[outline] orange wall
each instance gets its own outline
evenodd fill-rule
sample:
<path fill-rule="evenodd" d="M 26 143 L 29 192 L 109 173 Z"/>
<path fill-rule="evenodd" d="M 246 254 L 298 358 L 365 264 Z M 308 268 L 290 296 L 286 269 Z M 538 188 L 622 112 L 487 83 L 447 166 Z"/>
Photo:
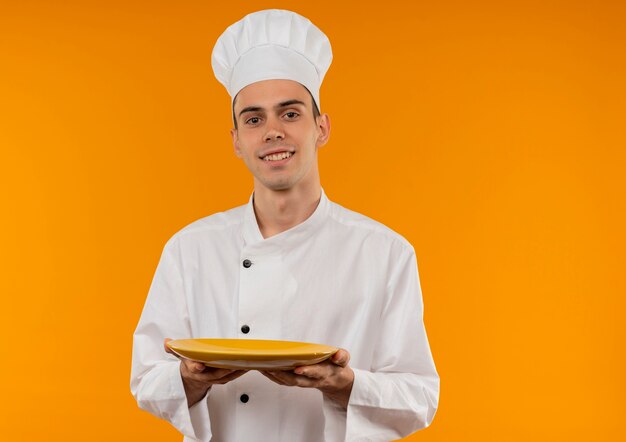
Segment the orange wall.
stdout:
<path fill-rule="evenodd" d="M 417 250 L 426 307 L 426 323 L 442 384 L 440 408 L 433 426 L 408 440 L 439 441 L 618 440 L 626 434 L 618 419 L 626 416 L 624 337 L 626 237 L 625 75 L 626 9 L 623 1 L 530 1 L 320 2 L 257 1 L 254 8 L 285 7 L 306 15 L 329 35 L 336 55 L 322 90 L 323 109 L 332 116 L 334 134 L 320 154 L 323 186 L 333 200 L 382 221 L 409 239 Z M 227 9 L 208 1 L 4 1 L 0 7 L 0 236 L 1 291 L 0 332 L 2 339 L 0 440 L 139 440 L 181 440 L 169 425 L 137 409 L 129 391 L 131 339 L 163 244 L 177 229 L 198 218 L 248 201 L 252 179 L 230 150 L 228 96 L 212 75 L 209 52 L 221 30 L 251 10 L 250 2 L 231 0 Z"/>

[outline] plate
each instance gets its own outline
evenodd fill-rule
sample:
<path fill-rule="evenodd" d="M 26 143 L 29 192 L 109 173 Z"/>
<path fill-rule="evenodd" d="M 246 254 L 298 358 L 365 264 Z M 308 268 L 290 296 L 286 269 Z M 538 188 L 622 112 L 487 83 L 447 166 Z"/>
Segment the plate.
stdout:
<path fill-rule="evenodd" d="M 167 345 L 174 353 L 183 358 L 203 363 L 209 367 L 233 369 L 284 370 L 292 369 L 298 366 L 315 364 L 330 358 L 338 349 L 330 346 L 311 343 L 271 340 L 225 339 L 210 339 L 185 339 L 168 341 Z"/>

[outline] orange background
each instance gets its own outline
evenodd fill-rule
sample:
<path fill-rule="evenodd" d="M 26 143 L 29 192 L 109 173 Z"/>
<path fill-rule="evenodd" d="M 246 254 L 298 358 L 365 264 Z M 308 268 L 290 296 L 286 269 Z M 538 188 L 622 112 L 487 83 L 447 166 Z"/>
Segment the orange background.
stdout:
<path fill-rule="evenodd" d="M 215 39 L 226 27 L 253 9 L 288 7 L 308 17 L 329 35 L 336 57 L 322 89 L 322 109 L 331 115 L 334 133 L 319 155 L 324 188 L 332 200 L 383 222 L 409 239 L 416 247 L 424 294 L 427 330 L 442 383 L 439 411 L 432 426 L 407 440 L 438 441 L 618 440 L 626 435 L 621 419 L 626 415 L 624 337 L 626 237 L 625 77 L 626 3 L 619 1 L 569 1 L 293 2 L 197 1 L 49 1 L 5 1 L 0 5 L 1 287 L 0 332 L 2 339 L 0 434 L 1 440 L 137 440 L 170 441 L 182 439 L 169 425 L 138 409 L 129 391 L 131 338 L 164 242 L 176 231 L 197 218 L 247 202 L 253 181 L 230 147 L 229 97 L 212 75 L 209 56 Z"/>

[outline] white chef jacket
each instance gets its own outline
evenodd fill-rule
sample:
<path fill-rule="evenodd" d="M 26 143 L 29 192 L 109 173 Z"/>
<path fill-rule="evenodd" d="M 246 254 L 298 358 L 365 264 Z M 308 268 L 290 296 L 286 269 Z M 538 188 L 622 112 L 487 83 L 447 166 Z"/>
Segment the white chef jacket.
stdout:
<path fill-rule="evenodd" d="M 166 244 L 134 336 L 131 381 L 131 390 L 140 408 L 168 421 L 184 435 L 184 441 L 383 441 L 398 439 L 430 424 L 437 408 L 439 393 L 439 378 L 434 365 L 423 323 L 423 305 L 413 247 L 402 237 L 379 223 L 331 202 L 322 190 L 320 203 L 313 214 L 301 224 L 264 240 L 256 221 L 252 197 L 247 205 L 201 219 L 176 233 Z M 280 386 L 253 370 L 224 385 L 214 385 L 200 402 L 188 408 L 177 359 L 163 350 L 163 338 L 226 338 L 273 339 L 319 343 L 347 349 L 351 356 L 350 365 L 356 375 L 346 412 L 315 389 Z M 242 332 L 242 325 L 250 327 L 247 335 Z M 244 403 L 240 397 L 245 394 L 250 399 Z"/>

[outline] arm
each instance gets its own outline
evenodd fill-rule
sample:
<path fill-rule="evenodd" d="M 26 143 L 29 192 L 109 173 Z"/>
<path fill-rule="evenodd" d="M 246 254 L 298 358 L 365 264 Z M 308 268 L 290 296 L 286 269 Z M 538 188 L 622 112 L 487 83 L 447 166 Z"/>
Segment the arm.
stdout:
<path fill-rule="evenodd" d="M 389 279 L 385 303 L 382 314 L 381 327 L 370 370 L 354 369 L 355 378 L 348 406 L 346 420 L 346 440 L 369 437 L 373 440 L 387 440 L 398 439 L 430 425 L 437 409 L 439 394 L 439 379 L 432 357 L 423 321 L 423 305 L 414 250 L 410 248 L 403 251 Z"/>
<path fill-rule="evenodd" d="M 415 257 L 412 249 L 407 249 L 397 262 L 388 284 L 377 342 L 373 343 L 375 350 L 370 370 L 352 368 L 348 365 L 350 354 L 341 348 L 330 360 L 315 365 L 299 367 L 292 371 L 262 372 L 271 380 L 281 385 L 320 389 L 323 394 L 327 438 L 333 440 L 345 431 L 345 440 L 362 440 L 383 441 L 401 438 L 429 425 L 433 418 L 437 407 L 439 391 L 439 380 L 431 355 L 422 319 L 423 310 Z"/>
<path fill-rule="evenodd" d="M 192 336 L 184 290 L 184 284 L 180 269 L 179 256 L 176 240 L 171 240 L 165 247 L 158 266 L 139 322 L 133 337 L 133 349 L 131 379 L 131 391 L 138 403 L 139 407 L 171 423 L 181 433 L 195 440 L 210 441 L 211 433 L 207 398 L 211 385 L 217 383 L 224 383 L 239 376 L 243 373 L 227 370 L 211 369 L 190 361 L 179 361 L 164 345 L 168 337 L 187 338 Z"/>
<path fill-rule="evenodd" d="M 269 379 L 280 385 L 291 386 L 296 386 L 306 388 L 316 388 L 321 391 L 325 398 L 335 403 L 344 410 L 347 408 L 354 380 L 354 372 L 348 365 L 350 356 L 347 350 L 340 349 L 328 360 L 314 365 L 297 367 L 292 371 L 262 371 L 261 373 Z"/>
<path fill-rule="evenodd" d="M 200 401 L 208 392 L 213 385 L 219 384 L 221 385 L 237 378 L 246 373 L 246 370 L 236 370 L 212 368 L 208 367 L 201 363 L 181 358 L 180 367 L 180 372 L 187 400 L 188 407 L 191 407 Z M 166 344 L 173 339 L 166 338 L 164 342 L 164 349 L 166 353 L 175 354 Z"/>

